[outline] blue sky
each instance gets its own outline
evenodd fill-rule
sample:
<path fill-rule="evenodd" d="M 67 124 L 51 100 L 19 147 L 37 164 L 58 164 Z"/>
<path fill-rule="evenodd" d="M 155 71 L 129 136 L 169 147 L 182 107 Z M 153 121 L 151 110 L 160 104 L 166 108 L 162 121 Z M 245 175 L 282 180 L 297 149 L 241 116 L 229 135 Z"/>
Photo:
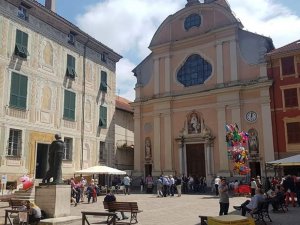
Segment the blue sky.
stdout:
<path fill-rule="evenodd" d="M 150 53 L 148 46 L 154 33 L 158 27 L 167 16 L 174 13 L 185 6 L 187 0 L 56 0 L 56 12 L 60 15 L 76 25 L 86 32 L 124 57 L 117 65 L 117 94 L 128 99 L 133 101 L 135 97 L 134 88 L 136 80 L 131 71 L 140 62 Z M 272 38 L 276 48 L 297 40 L 300 39 L 300 0 L 228 0 L 232 10 L 244 25 L 244 29 L 264 35 Z M 45 0 L 37 0 L 43 5 Z"/>

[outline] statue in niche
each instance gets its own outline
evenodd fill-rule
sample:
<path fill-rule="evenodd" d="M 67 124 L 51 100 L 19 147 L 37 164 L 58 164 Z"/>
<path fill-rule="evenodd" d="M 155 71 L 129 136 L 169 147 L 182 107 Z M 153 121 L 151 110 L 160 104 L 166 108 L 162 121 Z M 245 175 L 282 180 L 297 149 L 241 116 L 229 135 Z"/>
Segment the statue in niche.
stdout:
<path fill-rule="evenodd" d="M 150 159 L 151 157 L 151 141 L 149 137 L 145 139 L 145 157 L 146 159 Z"/>
<path fill-rule="evenodd" d="M 199 133 L 200 129 L 200 125 L 199 121 L 198 116 L 196 113 L 192 113 L 190 117 L 189 128 L 189 133 Z"/>
<path fill-rule="evenodd" d="M 258 135 L 256 130 L 254 129 L 250 129 L 248 132 L 248 140 L 249 152 L 252 153 L 250 152 L 254 153 L 258 153 L 259 151 Z"/>

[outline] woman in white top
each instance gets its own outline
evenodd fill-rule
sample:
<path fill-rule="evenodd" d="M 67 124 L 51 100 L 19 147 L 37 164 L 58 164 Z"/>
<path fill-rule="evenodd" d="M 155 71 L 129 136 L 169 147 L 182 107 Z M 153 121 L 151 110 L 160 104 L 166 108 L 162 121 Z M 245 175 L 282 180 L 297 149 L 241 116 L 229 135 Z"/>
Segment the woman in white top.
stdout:
<path fill-rule="evenodd" d="M 257 185 L 257 184 L 254 178 L 251 178 L 250 186 L 251 190 L 251 196 L 252 198 L 255 194 L 256 189 L 258 188 Z"/>

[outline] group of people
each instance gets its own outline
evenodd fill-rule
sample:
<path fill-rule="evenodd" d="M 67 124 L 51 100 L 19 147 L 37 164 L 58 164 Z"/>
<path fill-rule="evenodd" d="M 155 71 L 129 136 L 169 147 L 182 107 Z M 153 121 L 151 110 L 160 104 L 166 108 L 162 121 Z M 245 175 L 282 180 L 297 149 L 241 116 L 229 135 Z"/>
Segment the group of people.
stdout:
<path fill-rule="evenodd" d="M 80 202 L 84 202 L 85 197 L 86 195 L 87 201 L 88 203 L 92 203 L 97 202 L 97 196 L 100 194 L 102 186 L 98 185 L 98 180 L 94 179 L 92 179 L 88 182 L 85 177 L 81 177 L 81 180 L 77 182 L 74 178 L 70 178 L 71 192 L 71 203 L 75 203 L 74 204 L 76 207 Z M 114 186 L 116 190 L 121 186 L 123 185 L 125 187 L 124 190 L 124 194 L 130 194 L 130 192 L 131 178 L 127 175 L 126 174 L 122 180 L 119 176 L 115 176 L 112 181 L 112 186 Z"/>
<path fill-rule="evenodd" d="M 282 204 L 287 207 L 290 203 L 295 208 L 297 203 L 300 207 L 300 178 L 295 176 L 287 175 L 280 180 L 276 178 L 268 179 L 267 178 L 265 187 L 263 186 L 259 176 L 255 178 L 251 178 L 249 186 L 251 190 L 251 199 L 244 202 L 238 206 L 232 206 L 237 210 L 241 210 L 241 215 L 245 216 L 247 212 L 252 213 L 257 209 L 260 202 L 268 201 L 273 207 L 273 212 L 277 212 Z M 219 202 L 220 206 L 219 215 L 227 215 L 229 207 L 229 194 L 230 188 L 227 183 L 225 178 L 216 177 L 215 182 L 216 195 L 219 196 Z M 237 180 L 233 183 L 233 187 L 236 188 L 239 182 Z M 269 180 L 269 186 L 267 180 Z"/>

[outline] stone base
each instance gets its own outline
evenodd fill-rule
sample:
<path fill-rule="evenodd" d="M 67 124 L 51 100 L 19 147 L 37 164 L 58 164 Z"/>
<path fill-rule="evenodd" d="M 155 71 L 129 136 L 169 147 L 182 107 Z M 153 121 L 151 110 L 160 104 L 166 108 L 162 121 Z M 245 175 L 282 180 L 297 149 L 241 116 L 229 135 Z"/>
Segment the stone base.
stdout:
<path fill-rule="evenodd" d="M 37 186 L 35 190 L 35 201 L 38 206 L 43 210 L 44 210 L 49 218 L 53 218 L 70 216 L 70 203 L 71 189 L 70 185 L 43 185 L 41 186 Z"/>
<path fill-rule="evenodd" d="M 65 217 L 61 217 L 46 219 L 40 221 L 39 224 L 44 225 L 60 225 L 71 224 L 76 221 L 78 221 L 82 219 L 80 216 L 69 216 Z"/>

